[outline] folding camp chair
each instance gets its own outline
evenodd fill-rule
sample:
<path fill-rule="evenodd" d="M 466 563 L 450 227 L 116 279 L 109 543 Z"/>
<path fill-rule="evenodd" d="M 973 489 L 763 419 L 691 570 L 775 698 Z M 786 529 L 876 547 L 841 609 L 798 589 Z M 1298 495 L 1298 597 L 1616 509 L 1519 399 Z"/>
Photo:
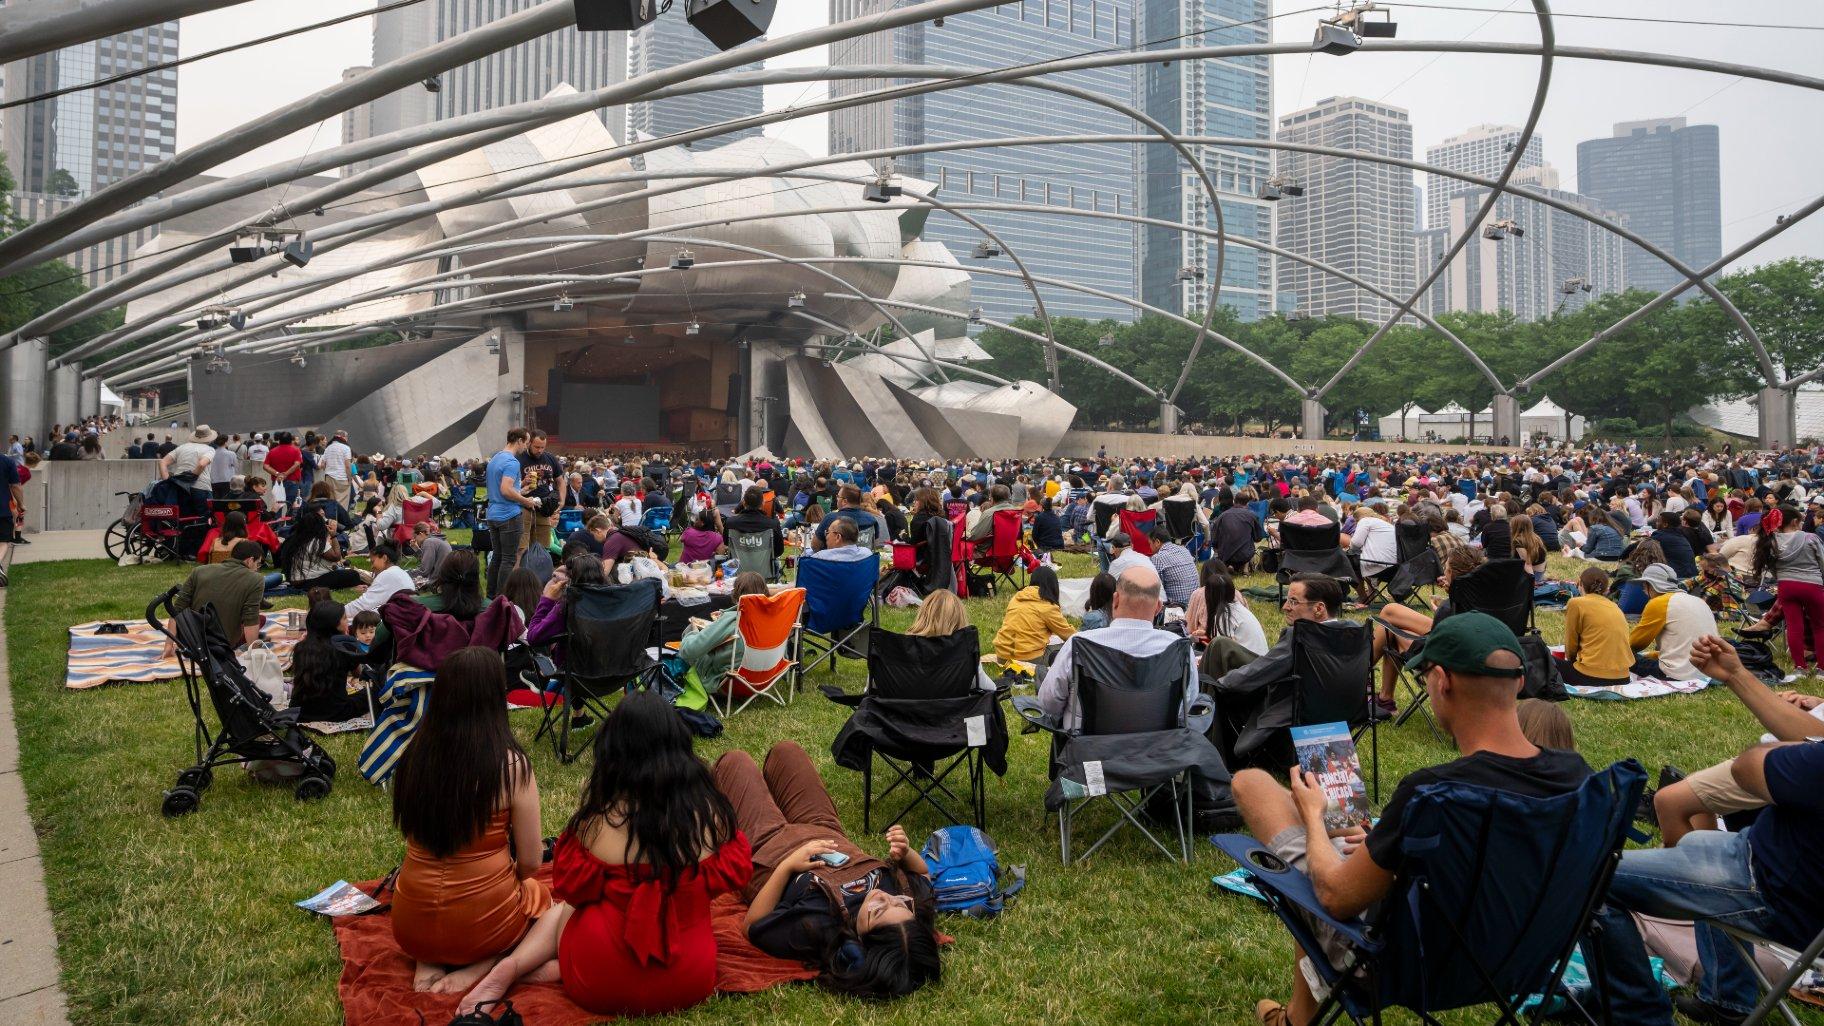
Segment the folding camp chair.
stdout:
<path fill-rule="evenodd" d="M 1122 509 L 1117 515 L 1122 531 L 1129 535 L 1133 551 L 1140 555 L 1150 557 L 1156 549 L 1158 542 L 1153 535 L 1158 529 L 1158 514 L 1151 509 L 1138 511 Z"/>
<path fill-rule="evenodd" d="M 641 517 L 640 526 L 661 535 L 668 532 L 672 523 L 672 507 L 661 505 L 645 509 Z"/>
<path fill-rule="evenodd" d="M 745 490 L 737 483 L 731 482 L 716 484 L 714 491 L 714 501 L 718 510 L 724 518 L 733 514 Z"/>
<path fill-rule="evenodd" d="M 1286 587 L 1297 573 L 1318 573 L 1332 578 L 1342 586 L 1346 594 L 1357 587 L 1359 576 L 1358 566 L 1341 547 L 1340 524 L 1328 524 L 1324 526 L 1304 525 L 1281 521 L 1279 525 L 1280 557 L 1276 578 L 1283 602 Z"/>
<path fill-rule="evenodd" d="M 1164 537 L 1169 540 L 1185 543 L 1197 533 L 1197 505 L 1196 501 L 1166 500 L 1158 504 L 1162 514 Z"/>
<path fill-rule="evenodd" d="M 925 523 L 927 550 L 924 572 L 920 578 L 923 593 L 928 595 L 940 590 L 955 590 L 959 580 L 958 567 L 953 553 L 955 533 L 951 522 L 945 518 L 931 517 Z"/>
<path fill-rule="evenodd" d="M 738 602 L 736 627 L 742 646 L 741 658 L 710 691 L 712 707 L 721 698 L 721 712 L 724 718 L 744 709 L 756 698 L 765 697 L 784 706 L 795 696 L 794 659 L 805 595 L 804 588 L 791 588 L 772 595 L 744 595 Z M 786 694 L 780 695 L 781 681 Z"/>
<path fill-rule="evenodd" d="M 1400 863 L 1392 890 L 1367 919 L 1340 921 L 1325 911 L 1309 878 L 1247 835 L 1216 835 L 1211 842 L 1242 865 L 1329 990 L 1312 1022 L 1324 1026 L 1346 1015 L 1355 1023 L 1380 1022 L 1382 1009 L 1405 1006 L 1427 1024 L 1438 1023 L 1433 1013 L 1493 1003 L 1500 1008 L 1498 1026 L 1518 1026 L 1527 995 L 1564 996 L 1570 1012 L 1595 1021 L 1560 985 L 1576 945 L 1590 934 L 1592 917 L 1606 894 L 1647 776 L 1632 759 L 1591 776 L 1577 791 L 1549 798 L 1530 798 L 1495 789 L 1455 783 L 1419 787 L 1400 819 Z M 1319 926 L 1342 940 L 1347 951 L 1333 963 L 1316 931 Z M 1527 1020 L 1536 1022 L 1547 1007 L 1543 1001 Z"/>
<path fill-rule="evenodd" d="M 1790 992 L 1809 969 L 1824 973 L 1824 931 L 1820 931 L 1802 951 L 1795 950 L 1732 924 L 1712 921 L 1713 925 L 1725 934 L 1753 972 L 1762 996 L 1742 1026 L 1757 1026 L 1768 1021 L 1776 1009 L 1788 1026 L 1801 1026 L 1800 1021 L 1790 1008 L 1787 999 Z M 1790 969 L 1776 981 L 1766 979 L 1750 945 L 1759 945 L 1767 948 Z"/>
<path fill-rule="evenodd" d="M 898 822 L 921 804 L 930 805 L 950 823 L 971 822 L 979 828 L 986 828 L 985 779 L 988 770 L 1005 775 L 1007 731 L 996 693 L 981 689 L 979 636 L 972 625 L 949 636 L 915 637 L 871 627 L 869 633 L 867 686 L 861 695 L 848 695 L 835 685 L 822 686 L 825 696 L 854 710 L 831 746 L 837 764 L 863 773 L 864 830 L 872 833 L 872 805 L 886 800 L 903 786 L 913 795 L 887 822 Z M 893 774 L 886 788 L 875 795 L 875 761 Z M 945 782 L 959 768 L 966 779 L 968 793 L 960 795 Z M 959 816 L 954 809 L 966 801 L 966 814 Z"/>
<path fill-rule="evenodd" d="M 1485 613 L 1501 621 L 1519 638 L 1533 632 L 1533 578 L 1519 558 L 1491 559 L 1468 574 L 1451 582 L 1448 595 L 1449 606 L 1452 614 L 1473 611 Z M 1390 645 L 1383 657 L 1401 659 L 1400 675 L 1406 680 L 1409 702 L 1394 722 L 1399 727 L 1416 713 L 1423 713 L 1434 736 L 1442 737 L 1428 708 L 1429 695 L 1420 679 L 1402 665 L 1419 650 L 1411 647 L 1403 654 L 1393 652 Z M 1378 617 L 1370 617 L 1391 635 L 1422 645 L 1424 636 L 1412 634 L 1390 625 Z"/>
<path fill-rule="evenodd" d="M 993 514 L 989 547 L 986 553 L 978 552 L 973 565 L 984 567 L 1005 580 L 1017 591 L 1025 586 L 1027 576 L 1021 542 L 1024 527 L 1022 513 L 1018 510 L 999 510 Z"/>
<path fill-rule="evenodd" d="M 1374 579 L 1374 587 L 1370 602 L 1376 597 L 1402 604 L 1411 604 L 1420 597 L 1420 589 L 1435 582 L 1442 573 L 1436 550 L 1431 544 L 1431 531 L 1425 523 L 1399 522 L 1395 525 L 1398 563 L 1392 570 Z"/>
<path fill-rule="evenodd" d="M 1226 785 L 1230 775 L 1207 735 L 1213 710 L 1206 696 L 1187 714 L 1183 696 L 1195 685 L 1189 638 L 1178 638 L 1156 655 L 1142 657 L 1075 637 L 1068 642 L 1072 662 L 1068 693 L 1062 717 L 1047 716 L 1034 696 L 1015 696 L 1014 709 L 1031 723 L 1052 733 L 1051 785 L 1046 794 L 1046 808 L 1057 811 L 1062 862 L 1070 864 L 1073 821 L 1087 806 L 1104 799 L 1119 813 L 1114 823 L 1076 859 L 1086 859 L 1124 827 L 1132 825 L 1168 857 L 1189 862 L 1194 778 Z M 1175 851 L 1150 830 L 1142 815 L 1155 797 L 1167 794 L 1179 850 Z"/>
<path fill-rule="evenodd" d="M 1369 624 L 1342 620 L 1324 621 L 1299 620 L 1291 623 L 1292 673 L 1284 680 L 1269 684 L 1264 694 L 1244 697 L 1245 718 L 1233 717 L 1220 687 L 1215 687 L 1215 707 L 1222 734 L 1219 749 L 1230 767 L 1252 766 L 1280 771 L 1298 761 L 1289 730 L 1295 727 L 1344 722 L 1355 740 L 1368 733 L 1374 766 L 1371 777 L 1374 800 L 1379 801 L 1377 720 L 1372 716 L 1368 699 L 1374 688 L 1373 634 Z"/>
<path fill-rule="evenodd" d="M 659 614 L 662 590 L 657 578 L 645 578 L 623 585 L 568 585 L 565 601 L 566 631 L 561 637 L 564 657 L 553 673 L 553 689 L 562 702 L 548 703 L 534 741 L 550 732 L 559 760 L 568 764 L 581 750 L 571 748 L 571 733 L 576 715 L 591 713 L 599 724 L 608 714 L 607 700 L 615 691 L 647 686 L 660 668 L 654 653 L 660 644 Z"/>
<path fill-rule="evenodd" d="M 805 591 L 803 623 L 798 646 L 798 679 L 827 659 L 833 673 L 838 653 L 859 659 L 865 658 L 866 627 L 878 624 L 879 610 L 875 586 L 879 576 L 879 561 L 873 557 L 856 560 L 840 560 L 812 557 L 798 560 L 796 584 Z"/>
<path fill-rule="evenodd" d="M 780 577 L 778 553 L 774 551 L 774 533 L 770 531 L 750 532 L 730 529 L 728 533 L 729 547 L 740 566 L 740 571 L 758 573 L 769 582 L 777 581 Z"/>

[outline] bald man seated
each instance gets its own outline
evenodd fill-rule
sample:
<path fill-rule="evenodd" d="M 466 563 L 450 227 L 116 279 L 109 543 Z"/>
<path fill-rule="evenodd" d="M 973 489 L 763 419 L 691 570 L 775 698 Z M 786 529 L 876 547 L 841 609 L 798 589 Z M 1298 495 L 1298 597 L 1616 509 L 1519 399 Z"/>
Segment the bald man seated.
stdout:
<path fill-rule="evenodd" d="M 1407 775 L 1393 792 L 1378 823 L 1369 831 L 1355 829 L 1328 836 L 1324 821 L 1326 795 L 1317 777 L 1290 767 L 1290 791 L 1265 771 L 1249 768 L 1233 775 L 1234 799 L 1252 835 L 1311 878 L 1319 901 L 1332 916 L 1344 920 L 1363 914 L 1391 890 L 1400 856 L 1400 828 L 1405 806 L 1419 787 L 1443 781 L 1504 790 L 1527 797 L 1550 797 L 1576 790 L 1592 772 L 1576 752 L 1540 748 L 1526 739 L 1516 714 L 1518 686 L 1524 671 L 1520 643 L 1508 627 L 1484 613 L 1460 613 L 1441 622 L 1409 665 L 1421 673 L 1441 730 L 1454 739 L 1461 758 Z M 1311 1021 L 1319 1003 L 1302 968 L 1294 967 L 1290 1005 L 1261 999 L 1255 1015 L 1266 1026 L 1302 1026 Z M 1344 955 L 1347 946 L 1323 926 L 1312 923 L 1334 965 Z"/>
<path fill-rule="evenodd" d="M 1142 657 L 1156 655 L 1184 636 L 1157 628 L 1153 624 L 1164 605 L 1163 588 L 1158 574 L 1149 563 L 1141 563 L 1119 573 L 1109 626 L 1079 632 L 1065 642 L 1036 694 L 1041 710 L 1054 719 L 1060 719 L 1063 730 L 1074 730 L 1080 725 L 1081 717 L 1077 705 L 1068 702 L 1073 661 L 1073 647 L 1079 638 Z M 1184 706 L 1187 714 L 1200 693 L 1193 686 L 1184 695 Z M 1191 681 L 1197 679 L 1194 653 L 1188 645 L 1186 651 Z"/>

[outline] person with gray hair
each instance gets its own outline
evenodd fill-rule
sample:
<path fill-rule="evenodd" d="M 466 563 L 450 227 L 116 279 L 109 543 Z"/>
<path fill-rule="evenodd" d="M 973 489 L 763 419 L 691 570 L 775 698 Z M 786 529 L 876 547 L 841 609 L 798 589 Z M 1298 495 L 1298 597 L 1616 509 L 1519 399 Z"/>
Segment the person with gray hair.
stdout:
<path fill-rule="evenodd" d="M 1079 639 L 1117 649 L 1141 658 L 1158 654 L 1184 636 L 1156 628 L 1154 622 L 1164 605 L 1164 594 L 1159 575 L 1151 566 L 1143 563 L 1129 568 L 1118 575 L 1109 626 L 1081 631 L 1067 640 L 1052 663 L 1036 694 L 1040 707 L 1066 731 L 1076 729 L 1081 723 L 1081 711 L 1069 702 L 1074 646 Z M 1192 685 L 1186 689 L 1183 706 L 1188 714 L 1200 691 Z M 1197 679 L 1194 653 L 1187 647 L 1188 672 L 1192 681 Z"/>

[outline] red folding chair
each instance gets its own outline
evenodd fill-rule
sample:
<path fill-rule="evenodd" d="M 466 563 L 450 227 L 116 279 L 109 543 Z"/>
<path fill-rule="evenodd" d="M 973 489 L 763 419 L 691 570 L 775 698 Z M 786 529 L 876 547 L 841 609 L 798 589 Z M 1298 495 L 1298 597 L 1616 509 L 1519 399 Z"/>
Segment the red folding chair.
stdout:
<path fill-rule="evenodd" d="M 1157 515 L 1155 510 L 1132 511 L 1123 509 L 1118 512 L 1121 529 L 1131 538 L 1133 551 L 1143 556 L 1150 557 L 1155 551 L 1153 536 L 1156 527 Z"/>
<path fill-rule="evenodd" d="M 977 556 L 974 561 L 976 566 L 986 568 L 1005 579 L 1017 590 L 1024 587 L 1027 573 L 1027 565 L 1022 543 L 1024 528 L 1023 514 L 1018 510 L 998 510 L 993 515 L 988 551 Z"/>
<path fill-rule="evenodd" d="M 791 588 L 772 595 L 746 595 L 741 598 L 733 615 L 738 615 L 737 628 L 743 647 L 741 660 L 714 685 L 710 696 L 713 707 L 720 700 L 720 713 L 725 718 L 747 707 L 755 698 L 764 697 L 784 706 L 795 696 L 796 676 L 791 672 L 797 664 L 793 657 L 806 595 L 804 588 Z"/>
<path fill-rule="evenodd" d="M 428 495 L 405 500 L 402 504 L 400 521 L 394 525 L 391 532 L 393 541 L 403 547 L 409 547 L 412 543 L 414 526 L 419 523 L 430 523 L 434 533 L 437 529 L 433 517 L 433 504 Z"/>

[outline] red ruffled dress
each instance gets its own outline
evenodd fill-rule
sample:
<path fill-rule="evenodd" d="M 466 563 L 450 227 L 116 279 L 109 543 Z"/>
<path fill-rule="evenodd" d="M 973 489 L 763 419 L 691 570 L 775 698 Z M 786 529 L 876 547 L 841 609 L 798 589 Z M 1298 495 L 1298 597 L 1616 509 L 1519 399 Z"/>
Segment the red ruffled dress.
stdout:
<path fill-rule="evenodd" d="M 668 894 L 651 865 L 610 865 L 599 860 L 568 831 L 555 845 L 552 886 L 557 897 L 576 909 L 560 937 L 558 956 L 563 989 L 570 999 L 592 1013 L 622 1016 L 664 1014 L 700 1004 L 713 993 L 716 981 L 716 947 L 709 901 L 718 894 L 740 891 L 752 877 L 751 847 L 741 832 L 684 875 Z"/>

